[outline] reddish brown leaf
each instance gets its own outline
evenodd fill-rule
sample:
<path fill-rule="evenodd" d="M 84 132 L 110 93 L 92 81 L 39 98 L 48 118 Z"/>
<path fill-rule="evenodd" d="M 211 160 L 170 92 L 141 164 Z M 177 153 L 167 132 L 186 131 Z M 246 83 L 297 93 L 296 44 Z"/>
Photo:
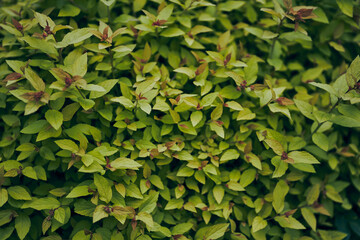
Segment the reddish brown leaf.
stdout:
<path fill-rule="evenodd" d="M 3 81 L 5 82 L 9 81 L 16 80 L 22 77 L 22 74 L 14 72 L 15 73 L 9 73 L 11 74 L 7 75 Z"/>

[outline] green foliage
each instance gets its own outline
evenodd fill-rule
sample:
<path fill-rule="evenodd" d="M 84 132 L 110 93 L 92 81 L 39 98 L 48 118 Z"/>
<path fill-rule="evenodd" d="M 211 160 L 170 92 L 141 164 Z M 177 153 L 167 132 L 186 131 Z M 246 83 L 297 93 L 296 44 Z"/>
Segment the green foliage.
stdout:
<path fill-rule="evenodd" d="M 254 0 L 250 1 L 206 0 L 2 0 L 0 15 L 0 239 L 146 240 L 150 239 L 197 240 L 230 239 L 298 239 L 302 240 L 355 239 L 360 237 L 360 154 L 359 150 L 360 118 L 360 49 L 359 0 Z"/>

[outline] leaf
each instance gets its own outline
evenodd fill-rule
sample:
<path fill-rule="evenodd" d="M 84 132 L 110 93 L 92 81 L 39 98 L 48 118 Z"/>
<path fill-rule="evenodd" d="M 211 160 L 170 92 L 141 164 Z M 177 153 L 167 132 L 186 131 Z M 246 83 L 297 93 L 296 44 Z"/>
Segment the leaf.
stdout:
<path fill-rule="evenodd" d="M 17 232 L 18 236 L 21 240 L 23 240 L 29 232 L 31 225 L 31 221 L 28 215 L 22 214 L 18 214 L 20 215 L 15 218 L 15 228 Z"/>
<path fill-rule="evenodd" d="M 65 209 L 61 207 L 57 209 L 56 209 L 54 214 L 54 218 L 59 222 L 63 224 L 65 223 L 66 213 L 65 214 Z"/>
<path fill-rule="evenodd" d="M 317 132 L 318 133 L 313 134 L 312 139 L 315 144 L 323 150 L 326 151 L 328 151 L 330 146 L 329 145 L 329 140 L 327 136 L 325 134 Z"/>
<path fill-rule="evenodd" d="M 179 130 L 187 134 L 193 135 L 197 135 L 197 132 L 190 122 L 181 122 L 177 124 L 179 125 L 178 126 Z"/>
<path fill-rule="evenodd" d="M 0 191 L 0 207 L 2 207 L 8 200 L 8 192 L 5 188 L 1 188 Z"/>
<path fill-rule="evenodd" d="M 224 188 L 220 185 L 216 185 L 213 189 L 213 195 L 217 203 L 220 204 L 222 202 L 224 195 Z"/>
<path fill-rule="evenodd" d="M 168 28 L 161 33 L 160 35 L 164 37 L 175 37 L 180 36 L 185 34 L 185 32 L 183 32 L 180 28 L 176 28 L 173 27 L 169 28 Z"/>
<path fill-rule="evenodd" d="M 142 203 L 139 208 L 139 212 L 143 212 L 152 213 L 155 209 L 156 208 L 159 195 L 159 193 L 154 191 L 150 193 Z"/>
<path fill-rule="evenodd" d="M 144 198 L 136 184 L 131 184 L 126 187 L 126 195 L 130 197 L 132 197 L 138 199 L 142 199 Z"/>
<path fill-rule="evenodd" d="M 141 212 L 136 215 L 136 220 L 139 220 L 143 222 L 148 226 L 146 227 L 152 228 L 154 224 L 152 216 L 149 213 L 145 212 Z"/>
<path fill-rule="evenodd" d="M 238 151 L 234 149 L 230 149 L 226 150 L 222 156 L 221 155 L 220 162 L 223 162 L 231 160 L 238 159 L 240 155 Z"/>
<path fill-rule="evenodd" d="M 100 199 L 106 202 L 107 204 L 112 198 L 112 191 L 111 186 L 108 180 L 98 174 L 95 174 L 94 177 L 94 183 L 97 188 L 98 191 L 100 196 Z"/>
<path fill-rule="evenodd" d="M 59 130 L 62 125 L 63 121 L 63 114 L 56 110 L 49 110 L 45 113 L 45 117 L 46 119 L 55 130 Z"/>
<path fill-rule="evenodd" d="M 101 97 L 108 93 L 116 84 L 119 81 L 117 80 L 105 80 L 107 81 L 103 81 L 97 84 L 97 85 L 101 87 L 106 91 L 91 91 L 90 94 L 89 98 L 93 99 Z"/>
<path fill-rule="evenodd" d="M 73 31 L 66 34 L 61 42 L 59 42 L 57 47 L 59 48 L 63 48 L 69 45 L 76 44 L 85 40 L 93 35 L 90 31 L 94 29 L 88 28 L 80 28 L 82 29 L 77 29 Z"/>
<path fill-rule="evenodd" d="M 95 209 L 93 213 L 93 223 L 94 223 L 100 220 L 109 216 L 110 215 L 106 212 L 105 212 L 104 208 L 107 206 L 104 205 L 98 205 Z"/>
<path fill-rule="evenodd" d="M 306 102 L 301 100 L 295 99 L 294 100 L 296 106 L 304 116 L 310 119 L 315 120 L 314 116 L 313 115 L 313 110 L 314 112 L 313 106 Z"/>
<path fill-rule="evenodd" d="M 314 156 L 307 152 L 303 151 L 293 151 L 288 154 L 288 157 L 294 160 L 294 163 L 299 163 L 314 164 L 318 164 L 320 163 Z"/>
<path fill-rule="evenodd" d="M 205 235 L 203 239 L 205 240 L 216 239 L 221 238 L 225 233 L 229 226 L 229 224 L 225 224 L 226 223 L 222 224 L 218 224 L 214 225 L 210 228 L 208 230 Z"/>
<path fill-rule="evenodd" d="M 266 220 L 265 220 L 261 217 L 260 216 L 256 216 L 253 220 L 252 225 L 252 232 L 256 232 L 263 229 L 268 225 Z"/>
<path fill-rule="evenodd" d="M 54 142 L 61 148 L 65 150 L 66 150 L 70 151 L 74 153 L 79 151 L 79 149 L 76 143 L 71 140 L 65 139 L 61 140 L 58 140 Z"/>
<path fill-rule="evenodd" d="M 278 141 L 274 139 L 267 138 L 263 141 L 268 145 L 269 145 L 269 146 L 277 155 L 281 156 L 283 154 L 284 150 L 282 144 Z"/>
<path fill-rule="evenodd" d="M 47 54 L 56 56 L 57 58 L 58 54 L 58 53 L 55 47 L 51 42 L 43 40 L 44 39 L 39 39 L 28 36 L 21 38 L 33 48 L 37 49 Z"/>
<path fill-rule="evenodd" d="M 92 194 L 93 193 L 89 192 L 89 187 L 85 185 L 81 186 L 78 186 L 72 189 L 68 195 L 67 194 L 66 198 L 76 198 L 84 196 L 87 196 Z"/>
<path fill-rule="evenodd" d="M 285 216 L 277 216 L 273 219 L 279 223 L 281 227 L 295 229 L 305 229 L 305 228 L 301 223 L 291 216 L 287 217 Z"/>
<path fill-rule="evenodd" d="M 310 226 L 312 230 L 316 232 L 316 218 L 313 212 L 308 208 L 301 208 L 301 213 L 304 218 L 306 221 Z"/>
<path fill-rule="evenodd" d="M 102 3 L 109 7 L 110 6 L 117 0 L 100 0 Z"/>
<path fill-rule="evenodd" d="M 8 194 L 13 198 L 17 200 L 32 200 L 32 198 L 31 196 L 25 188 L 20 186 L 12 186 L 14 187 L 9 187 L 7 190 Z"/>
<path fill-rule="evenodd" d="M 341 240 L 345 239 L 348 235 L 345 233 L 339 231 L 325 230 L 318 230 L 318 232 L 320 235 L 322 239 L 331 240 Z"/>
<path fill-rule="evenodd" d="M 116 169 L 131 169 L 138 170 L 138 168 L 142 166 L 142 165 L 138 163 L 132 159 L 121 157 L 116 159 L 110 163 L 111 167 L 115 168 Z"/>
<path fill-rule="evenodd" d="M 50 209 L 54 209 L 60 207 L 60 203 L 57 199 L 50 197 L 44 197 L 46 198 L 41 198 L 34 200 L 30 203 L 29 207 L 40 211 L 41 210 Z"/>
<path fill-rule="evenodd" d="M 166 210 L 180 209 L 182 206 L 183 208 L 184 200 L 180 198 L 178 199 L 170 199 L 170 202 L 169 200 L 165 207 L 165 211 Z"/>
<path fill-rule="evenodd" d="M 157 19 L 162 20 L 168 20 L 168 19 L 171 15 L 173 11 L 174 5 L 172 4 L 170 4 L 168 5 L 160 11 L 160 12 L 157 17 Z"/>
<path fill-rule="evenodd" d="M 284 205 L 285 197 L 289 191 L 289 187 L 285 181 L 283 180 L 279 180 L 274 189 L 273 194 L 273 200 L 272 204 L 274 208 L 274 210 L 278 213 L 282 212 L 283 208 L 284 210 Z"/>
<path fill-rule="evenodd" d="M 145 5 L 147 1 L 148 0 L 134 0 L 133 3 L 133 11 L 136 12 L 140 11 Z"/>
<path fill-rule="evenodd" d="M 129 109 L 133 108 L 135 106 L 133 102 L 129 99 L 123 96 L 119 97 L 117 97 L 111 98 L 111 101 L 120 103 L 121 104 L 126 108 Z"/>
<path fill-rule="evenodd" d="M 163 182 L 162 182 L 160 177 L 156 175 L 151 175 L 149 178 L 149 179 L 151 183 L 152 184 L 158 188 L 160 189 L 164 189 L 164 187 Z"/>
<path fill-rule="evenodd" d="M 196 111 L 192 113 L 190 117 L 190 118 L 192 125 L 192 126 L 196 127 L 197 124 L 201 122 L 199 121 L 201 121 L 203 117 L 203 113 L 200 111 Z"/>
<path fill-rule="evenodd" d="M 194 70 L 191 69 L 187 67 L 181 67 L 176 69 L 175 68 L 174 72 L 182 73 L 186 75 L 190 78 L 195 78 L 196 75 Z"/>
<path fill-rule="evenodd" d="M 59 14 L 57 15 L 60 17 L 73 17 L 77 16 L 80 12 L 80 9 L 77 7 L 71 4 L 65 4 L 60 10 Z"/>
<path fill-rule="evenodd" d="M 346 15 L 352 18 L 353 16 L 353 4 L 352 0 L 336 0 L 337 3 L 342 12 Z"/>
<path fill-rule="evenodd" d="M 338 193 L 334 187 L 328 184 L 328 185 L 325 186 L 325 192 L 327 197 L 336 202 L 341 203 L 343 202 L 343 200 L 339 193 Z"/>
<path fill-rule="evenodd" d="M 182 235 L 189 231 L 190 231 L 193 226 L 193 224 L 191 223 L 182 223 L 175 225 L 171 231 L 171 233 L 173 236 L 176 235 Z"/>
<path fill-rule="evenodd" d="M 30 68 L 26 68 L 25 71 L 25 76 L 27 79 L 31 84 L 37 91 L 45 91 L 45 84 L 43 80 L 31 69 Z"/>

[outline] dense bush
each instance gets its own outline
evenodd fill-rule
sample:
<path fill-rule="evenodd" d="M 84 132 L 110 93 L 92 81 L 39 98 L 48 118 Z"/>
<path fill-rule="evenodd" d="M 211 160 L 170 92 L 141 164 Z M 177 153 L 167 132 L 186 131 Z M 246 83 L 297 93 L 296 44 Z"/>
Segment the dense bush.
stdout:
<path fill-rule="evenodd" d="M 315 1 L 267 0 L 228 1 L 222 0 L 1 0 L 0 93 L 0 239 L 146 240 L 150 239 L 199 240 L 222 239 L 325 239 L 357 239 L 360 235 L 360 108 L 360 61 L 359 0 L 319 0 Z"/>

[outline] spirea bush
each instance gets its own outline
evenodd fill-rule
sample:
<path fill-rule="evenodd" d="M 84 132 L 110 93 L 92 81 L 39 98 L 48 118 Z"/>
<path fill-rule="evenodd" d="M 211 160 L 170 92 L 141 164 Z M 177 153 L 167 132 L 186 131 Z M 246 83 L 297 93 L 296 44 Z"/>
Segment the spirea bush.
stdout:
<path fill-rule="evenodd" d="M 360 7 L 358 0 L 255 0 L 1 0 L 0 20 L 0 239 L 51 240 L 140 240 L 163 239 L 183 240 L 246 239 L 326 240 L 359 239 L 360 235 L 360 56 Z"/>

